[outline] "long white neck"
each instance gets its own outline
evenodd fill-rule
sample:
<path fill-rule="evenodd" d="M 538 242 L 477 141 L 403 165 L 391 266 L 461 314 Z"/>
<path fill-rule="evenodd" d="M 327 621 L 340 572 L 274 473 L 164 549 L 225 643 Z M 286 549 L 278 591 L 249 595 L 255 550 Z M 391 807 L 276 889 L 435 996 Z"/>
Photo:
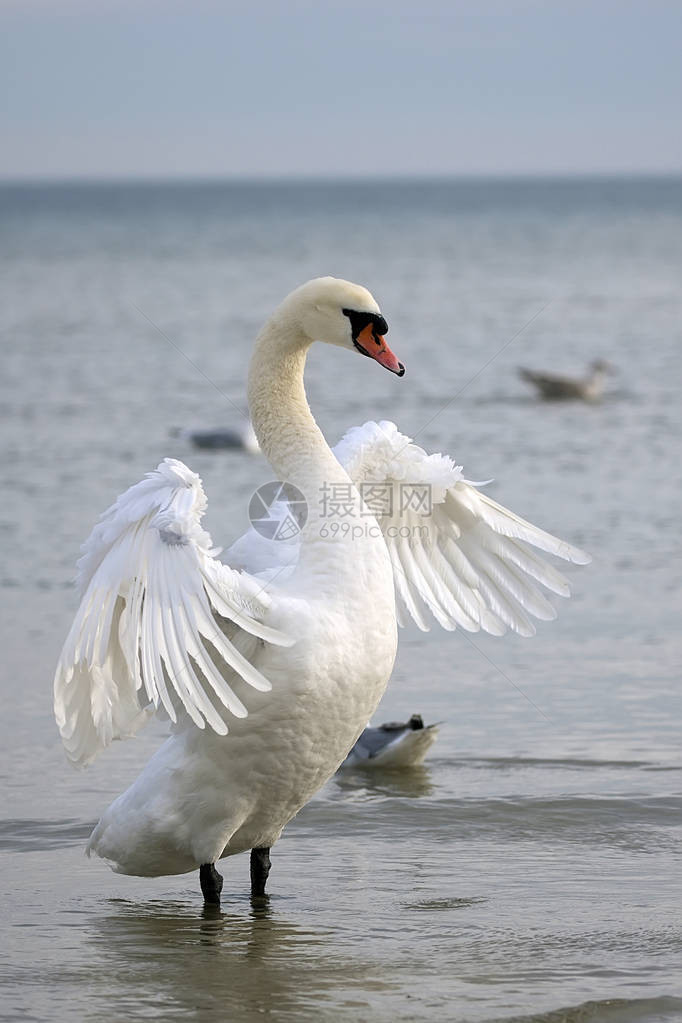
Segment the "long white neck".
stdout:
<path fill-rule="evenodd" d="M 309 507 L 309 513 L 313 514 L 320 501 L 323 487 L 339 483 L 349 483 L 349 478 L 332 453 L 309 408 L 303 382 L 305 363 L 310 342 L 284 308 L 280 308 L 267 323 L 257 338 L 250 366 L 248 384 L 248 402 L 254 429 L 263 452 L 268 459 L 278 479 L 294 484 L 303 492 Z"/>
<path fill-rule="evenodd" d="M 328 446 L 310 411 L 305 394 L 303 376 L 310 339 L 301 331 L 291 300 L 286 300 L 262 330 L 256 342 L 249 371 L 248 398 L 253 425 L 261 448 L 271 464 L 276 478 L 295 485 L 302 492 L 308 507 L 307 521 L 302 531 L 300 553 L 293 585 L 300 585 L 303 591 L 333 600 L 360 600 L 370 592 L 391 606 L 393 599 L 392 573 L 386 546 L 374 520 L 368 518 L 358 492 Z M 373 522 L 375 530 L 367 528 Z"/>

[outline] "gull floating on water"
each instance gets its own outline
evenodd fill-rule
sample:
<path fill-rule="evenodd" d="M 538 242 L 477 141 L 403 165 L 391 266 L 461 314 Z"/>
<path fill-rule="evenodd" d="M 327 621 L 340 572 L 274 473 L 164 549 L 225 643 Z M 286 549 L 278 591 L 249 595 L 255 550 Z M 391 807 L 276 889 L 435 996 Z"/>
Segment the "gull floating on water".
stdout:
<path fill-rule="evenodd" d="M 260 454 L 260 447 L 254 430 L 250 422 L 239 428 L 189 429 L 173 431 L 173 435 L 179 436 L 193 444 L 196 448 L 215 450 L 219 449 L 242 450 L 250 454 Z"/>
<path fill-rule="evenodd" d="M 549 373 L 530 370 L 520 367 L 518 371 L 521 378 L 536 387 L 540 397 L 546 400 L 566 400 L 577 399 L 587 401 L 596 401 L 602 396 L 607 375 L 613 371 L 609 363 L 598 358 L 591 363 L 585 376 L 577 378 Z"/>
<path fill-rule="evenodd" d="M 373 768 L 402 768 L 420 765 L 423 761 L 428 750 L 435 742 L 438 732 L 438 724 L 425 726 L 421 715 L 414 713 L 407 722 L 387 722 L 375 728 L 369 726 L 365 729 L 339 769 L 354 767 Z"/>

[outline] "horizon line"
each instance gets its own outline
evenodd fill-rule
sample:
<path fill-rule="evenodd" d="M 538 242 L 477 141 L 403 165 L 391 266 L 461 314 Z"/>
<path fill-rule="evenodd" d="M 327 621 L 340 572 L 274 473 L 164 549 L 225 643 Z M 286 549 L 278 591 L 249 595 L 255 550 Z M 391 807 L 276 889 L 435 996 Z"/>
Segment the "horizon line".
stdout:
<path fill-rule="evenodd" d="M 0 176 L 0 187 L 43 186 L 154 185 L 260 185 L 405 183 L 512 182 L 554 181 L 559 182 L 584 181 L 669 180 L 682 179 L 682 168 L 675 170 L 522 171 L 504 172 L 481 171 L 477 172 L 446 172 L 342 174 L 323 174 L 287 173 L 278 175 L 252 174 L 216 174 L 158 175 L 154 174 L 98 175 Z"/>

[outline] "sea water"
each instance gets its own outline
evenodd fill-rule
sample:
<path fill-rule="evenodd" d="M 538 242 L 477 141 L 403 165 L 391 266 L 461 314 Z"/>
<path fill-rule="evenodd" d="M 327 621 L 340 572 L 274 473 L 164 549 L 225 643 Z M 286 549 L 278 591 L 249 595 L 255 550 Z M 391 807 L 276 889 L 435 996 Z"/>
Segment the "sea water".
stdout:
<path fill-rule="evenodd" d="M 1 729 L 3 1020 L 486 1020 L 609 1021 L 682 1019 L 680 578 L 682 274 L 682 180 L 605 180 L 12 186 L 0 188 L 2 470 L 0 484 L 3 711 Z M 390 345 L 408 369 L 402 380 L 344 351 L 318 346 L 310 356 L 306 383 L 312 408 L 330 442 L 367 419 L 390 419 L 429 451 L 446 451 L 498 501 L 594 555 L 591 567 L 566 569 L 574 594 L 532 639 L 404 629 L 392 682 L 374 722 L 420 714 L 443 725 L 424 766 L 408 773 L 337 775 L 291 823 L 274 849 L 267 905 L 251 906 L 246 856 L 226 860 L 222 913 L 203 915 L 196 875 L 146 880 L 121 876 L 83 855 L 84 842 L 100 812 L 134 777 L 165 731 L 155 724 L 133 742 L 117 743 L 85 772 L 67 765 L 52 718 L 50 681 L 76 605 L 72 581 L 79 545 L 114 497 L 168 455 L 184 460 L 203 477 L 209 503 L 205 524 L 224 547 L 246 528 L 249 496 L 272 475 L 262 457 L 193 450 L 179 428 L 241 425 L 251 340 L 271 310 L 293 286 L 322 273 L 345 277 L 370 287 L 390 324 Z M 519 365 L 580 375 L 593 358 L 608 359 L 615 371 L 599 404 L 542 404 L 516 374 Z"/>

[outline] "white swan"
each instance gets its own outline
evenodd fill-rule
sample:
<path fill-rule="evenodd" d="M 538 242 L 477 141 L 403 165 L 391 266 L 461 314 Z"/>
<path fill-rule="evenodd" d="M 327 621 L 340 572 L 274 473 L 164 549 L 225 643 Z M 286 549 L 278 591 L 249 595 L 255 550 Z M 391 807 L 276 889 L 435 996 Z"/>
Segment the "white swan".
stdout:
<path fill-rule="evenodd" d="M 87 764 L 113 740 L 133 734 L 155 710 L 169 715 L 173 731 L 136 780 L 103 814 L 87 846 L 122 873 L 153 877 L 199 869 L 205 901 L 218 903 L 222 881 L 214 866 L 219 858 L 251 849 L 252 894 L 263 895 L 269 867 L 268 851 L 288 822 L 340 765 L 376 708 L 391 673 L 397 646 L 397 625 L 410 617 L 424 630 L 431 614 L 442 626 L 502 634 L 509 627 L 526 636 L 534 631 L 530 616 L 550 620 L 556 614 L 537 583 L 568 596 L 564 577 L 530 550 L 531 546 L 582 565 L 588 556 L 515 516 L 475 489 L 447 456 L 426 454 L 388 422 L 352 429 L 332 453 L 310 413 L 302 378 L 307 352 L 314 339 L 362 353 L 401 377 L 405 370 L 383 340 L 388 326 L 367 289 L 335 278 L 320 278 L 295 290 L 274 313 L 256 340 L 248 383 L 249 406 L 258 440 L 277 477 L 295 485 L 307 499 L 308 517 L 298 544 L 266 540 L 250 529 L 221 562 L 199 522 L 206 506 L 200 479 L 180 462 L 169 459 L 118 498 L 92 532 L 79 563 L 81 603 L 60 658 L 55 679 L 55 713 L 67 754 L 76 764 Z"/>

